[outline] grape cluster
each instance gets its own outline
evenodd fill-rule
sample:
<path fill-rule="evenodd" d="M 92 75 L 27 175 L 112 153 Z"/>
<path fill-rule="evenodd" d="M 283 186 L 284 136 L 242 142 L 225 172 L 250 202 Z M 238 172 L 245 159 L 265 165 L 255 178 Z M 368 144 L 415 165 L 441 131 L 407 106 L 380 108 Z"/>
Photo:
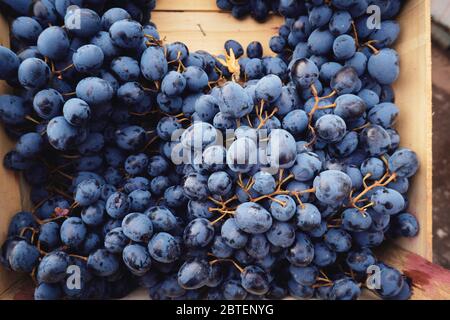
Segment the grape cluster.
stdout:
<path fill-rule="evenodd" d="M 254 41 L 245 48 L 235 40 L 226 41 L 224 55 L 215 56 L 205 51 L 192 51 L 182 42 L 165 43 L 149 19 L 155 0 L 114 1 L 74 0 L 3 0 L 2 5 L 11 18 L 11 50 L 0 46 L 0 77 L 14 88 L 13 94 L 0 95 L 0 118 L 8 135 L 18 140 L 15 148 L 4 157 L 5 167 L 20 172 L 30 185 L 33 210 L 14 214 L 0 256 L 1 263 L 11 270 L 30 274 L 36 283 L 35 299 L 98 299 L 123 297 L 140 285 L 148 289 L 151 299 L 279 299 L 287 297 L 342 300 L 358 298 L 370 267 L 377 269 L 375 293 L 385 299 L 407 299 L 411 294 L 411 282 L 401 272 L 377 259 L 372 251 L 388 238 L 413 237 L 420 231 L 416 218 L 408 210 L 408 184 L 420 166 L 415 152 L 399 147 L 400 137 L 395 128 L 399 111 L 391 85 L 399 76 L 399 57 L 392 47 L 400 32 L 395 18 L 401 8 L 401 0 L 217 1 L 221 8 L 250 13 L 262 20 L 271 9 L 287 18 L 269 44 L 276 56 L 264 55 L 261 43 Z M 368 29 L 366 9 L 371 4 L 380 5 L 382 18 L 380 29 Z M 70 285 L 72 268 L 79 270 L 81 286 Z"/>

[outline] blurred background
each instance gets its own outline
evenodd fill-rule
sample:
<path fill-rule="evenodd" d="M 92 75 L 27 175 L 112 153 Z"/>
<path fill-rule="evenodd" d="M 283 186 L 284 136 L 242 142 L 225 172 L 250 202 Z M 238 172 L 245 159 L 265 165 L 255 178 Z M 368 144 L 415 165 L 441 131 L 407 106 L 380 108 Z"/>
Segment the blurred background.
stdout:
<path fill-rule="evenodd" d="M 433 173 L 433 204 L 434 246 L 433 250 L 434 254 L 434 261 L 450 270 L 450 129 L 450 13 L 450 0 L 431 0 L 432 22 L 432 34 L 433 44 L 432 48 L 433 78 Z"/>

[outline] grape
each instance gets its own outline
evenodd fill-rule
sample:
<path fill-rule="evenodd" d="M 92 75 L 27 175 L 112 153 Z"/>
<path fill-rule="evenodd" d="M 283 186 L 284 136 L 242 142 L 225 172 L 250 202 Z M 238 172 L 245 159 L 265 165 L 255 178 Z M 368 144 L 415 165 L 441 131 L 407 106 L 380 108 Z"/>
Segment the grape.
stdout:
<path fill-rule="evenodd" d="M 345 210 L 342 215 L 342 224 L 344 229 L 348 231 L 359 232 L 367 230 L 371 227 L 372 223 L 372 219 L 370 215 L 366 213 L 361 212 L 357 209 L 350 209 Z"/>
<path fill-rule="evenodd" d="M 56 250 L 44 256 L 40 262 L 37 271 L 37 278 L 40 282 L 49 283 L 47 284 L 57 283 L 64 279 L 66 275 L 66 271 L 70 261 L 69 257 L 66 253 L 62 251 Z"/>
<path fill-rule="evenodd" d="M 245 247 L 245 251 L 253 258 L 258 259 L 262 259 L 269 253 L 270 249 L 270 244 L 267 239 L 265 235 L 261 234 L 256 234 L 250 236 Z M 224 248 L 230 248 L 228 246 Z M 227 253 L 229 252 L 224 251 Z"/>
<path fill-rule="evenodd" d="M 77 98 L 73 98 L 66 101 L 63 107 L 63 114 L 66 121 L 70 124 L 74 126 L 81 126 L 87 124 L 91 116 L 91 111 L 90 107 L 86 102 L 82 100 Z"/>
<path fill-rule="evenodd" d="M 419 225 L 416 217 L 413 215 L 409 213 L 400 213 L 402 214 L 395 215 L 392 224 L 393 222 L 393 230 L 396 235 L 399 235 L 405 237 L 415 237 L 419 232 Z"/>
<path fill-rule="evenodd" d="M 329 295 L 330 300 L 356 300 L 360 296 L 361 292 L 360 288 L 353 280 L 344 278 L 334 282 L 330 290 Z"/>
<path fill-rule="evenodd" d="M 247 296 L 247 292 L 241 285 L 239 281 L 232 279 L 225 282 L 224 281 L 223 288 L 223 297 L 227 300 L 244 300 Z"/>
<path fill-rule="evenodd" d="M 307 235 L 302 233 L 297 233 L 296 236 L 295 242 L 292 247 L 289 248 L 286 254 L 286 259 L 293 265 L 298 267 L 302 267 L 307 266 L 313 261 L 315 253 L 314 254 L 315 248 L 311 241 Z"/>
<path fill-rule="evenodd" d="M 41 118 L 46 120 L 50 120 L 60 114 L 62 110 L 64 102 L 63 96 L 57 91 L 53 89 L 46 89 L 38 92 L 35 96 L 33 102 L 33 106 L 34 110 Z"/>
<path fill-rule="evenodd" d="M 95 11 L 85 8 L 69 7 L 66 13 L 64 18 L 64 22 L 65 26 L 70 33 L 78 37 L 85 38 L 90 38 L 96 34 L 101 30 L 101 19 Z"/>
<path fill-rule="evenodd" d="M 381 231 L 365 231 L 363 232 L 358 232 L 353 234 L 352 237 L 353 239 L 360 247 L 365 248 L 377 247 L 378 246 L 383 242 L 384 238 L 384 233 Z"/>
<path fill-rule="evenodd" d="M 186 246 L 191 247 L 204 247 L 208 245 L 211 241 L 214 235 L 214 230 L 212 226 L 209 221 L 203 218 L 196 218 L 189 223 L 184 230 L 183 235 L 183 239 Z"/>
<path fill-rule="evenodd" d="M 380 264 L 376 264 L 381 268 L 380 277 L 380 288 L 375 290 L 379 295 L 383 297 L 390 297 L 395 296 L 400 293 L 403 286 L 404 281 L 403 277 L 399 271 L 393 268 L 386 266 L 380 266 Z"/>
<path fill-rule="evenodd" d="M 325 243 L 334 251 L 340 253 L 349 251 L 351 247 L 351 237 L 346 231 L 339 228 L 332 228 L 334 229 L 329 229 L 324 236 Z"/>
<path fill-rule="evenodd" d="M 221 235 L 224 242 L 230 247 L 234 249 L 239 249 L 244 248 L 248 240 L 248 235 L 242 230 L 238 226 L 235 218 L 231 218 L 226 220 L 221 229 Z"/>
<path fill-rule="evenodd" d="M 23 240 L 15 244 L 9 254 L 9 264 L 12 270 L 17 272 L 21 272 L 30 273 L 38 263 L 39 255 L 39 250 L 35 247 L 27 243 L 27 242 Z"/>
<path fill-rule="evenodd" d="M 232 171 L 237 172 L 245 173 L 251 170 L 253 165 L 257 163 L 256 155 L 257 149 L 255 142 L 247 137 L 243 137 L 238 139 L 232 143 L 226 154 L 226 162 Z"/>
<path fill-rule="evenodd" d="M 341 141 L 345 135 L 347 128 L 345 121 L 340 117 L 336 115 L 324 115 L 318 119 L 315 124 L 315 128 L 319 137 L 325 141 L 329 142 L 334 143 Z"/>
<path fill-rule="evenodd" d="M 310 286 L 305 286 L 298 283 L 292 280 L 291 279 L 288 283 L 289 294 L 296 298 L 301 299 L 307 299 L 312 298 L 314 293 L 314 289 Z"/>
<path fill-rule="evenodd" d="M 62 291 L 59 284 L 40 283 L 36 288 L 34 292 L 34 299 L 37 300 L 57 300 L 61 298 L 62 296 Z"/>
<path fill-rule="evenodd" d="M 243 88 L 239 85 L 233 82 L 227 82 L 221 89 L 221 100 L 219 103 L 219 108 L 221 112 L 225 114 L 235 118 L 239 118 L 251 112 L 253 108 L 253 104 L 250 97 Z"/>
<path fill-rule="evenodd" d="M 80 182 L 76 187 L 74 198 L 76 202 L 82 206 L 86 206 L 92 204 L 97 201 L 100 197 L 101 193 L 100 185 L 98 181 L 94 179 L 87 179 Z"/>
<path fill-rule="evenodd" d="M 125 10 L 121 8 L 112 8 L 104 12 L 104 13 L 101 19 L 102 28 L 105 30 L 109 30 L 109 29 L 115 22 L 126 19 L 131 19 L 131 17 L 129 13 Z"/>
<path fill-rule="evenodd" d="M 193 92 L 199 92 L 203 90 L 208 84 L 208 77 L 205 71 L 199 67 L 193 66 L 189 66 L 184 70 L 183 74 L 182 74 L 186 81 L 186 88 Z"/>
<path fill-rule="evenodd" d="M 123 250 L 122 257 L 125 264 L 128 268 L 134 275 L 141 276 L 145 274 L 151 267 L 151 258 L 145 247 L 141 245 L 137 244 L 131 244 L 126 246 Z"/>
<path fill-rule="evenodd" d="M 84 79 L 79 82 L 76 88 L 77 97 L 83 100 L 90 105 L 96 105 L 100 104 L 105 103 L 111 100 L 113 96 L 113 89 L 110 84 L 106 81 L 100 78 L 94 77 L 89 77 Z"/>
<path fill-rule="evenodd" d="M 361 142 L 364 146 L 365 150 L 372 156 L 379 156 L 385 154 L 389 150 L 391 143 L 390 137 L 388 133 L 381 126 L 375 125 L 370 125 L 362 131 L 360 136 Z"/>
<path fill-rule="evenodd" d="M 263 54 L 263 49 L 261 43 L 257 41 L 254 41 L 249 43 L 246 49 L 247 56 L 252 59 L 253 58 L 261 58 Z"/>
<path fill-rule="evenodd" d="M 369 58 L 367 67 L 369 72 L 371 76 L 381 84 L 385 84 L 386 85 L 394 83 L 397 79 L 399 75 L 399 57 L 396 51 L 392 49 L 387 48 L 382 50 L 378 53 L 373 55 Z"/>
<path fill-rule="evenodd" d="M 371 123 L 382 126 L 383 128 L 388 129 L 393 127 L 397 119 L 399 113 L 399 109 L 395 104 L 391 103 L 383 103 L 376 105 L 369 110 L 368 117 Z"/>
<path fill-rule="evenodd" d="M 105 249 L 99 249 L 94 252 L 90 254 L 88 258 L 87 265 L 92 272 L 96 275 L 103 277 L 111 276 L 118 270 L 119 266 L 119 260 L 116 255 L 111 253 Z"/>
<path fill-rule="evenodd" d="M 152 258 L 157 261 L 163 263 L 170 263 L 175 261 L 180 258 L 181 250 L 179 244 L 175 238 L 171 235 L 165 232 L 161 232 L 154 235 L 148 244 L 148 250 Z"/>
<path fill-rule="evenodd" d="M 99 201 L 86 207 L 82 209 L 81 217 L 82 221 L 87 225 L 92 226 L 97 226 L 102 224 L 103 223 L 105 207 L 105 203 L 103 201 Z"/>
<path fill-rule="evenodd" d="M 61 27 L 55 26 L 51 26 L 42 31 L 39 36 L 37 40 L 37 47 L 40 53 L 45 56 L 51 59 L 56 60 L 60 60 L 64 59 L 67 54 L 69 49 L 70 43 L 67 33 Z"/>
<path fill-rule="evenodd" d="M 246 202 L 238 206 L 237 210 L 236 208 L 235 219 L 236 225 L 243 231 L 252 234 L 257 234 L 264 233 L 269 230 L 272 224 L 272 218 L 269 212 L 257 203 Z"/>
<path fill-rule="evenodd" d="M 393 172 L 395 172 L 397 176 L 401 177 L 408 178 L 412 176 L 418 171 L 419 165 L 418 159 L 416 153 L 406 148 L 403 148 L 396 151 L 388 160 L 389 164 L 389 169 Z"/>
<path fill-rule="evenodd" d="M 294 215 L 296 211 L 296 205 L 294 200 L 292 197 L 285 195 L 278 195 L 274 197 L 277 201 L 278 202 L 273 201 L 271 202 L 270 209 L 273 218 L 279 221 L 289 221 Z M 281 205 L 278 201 L 280 201 L 285 204 L 285 206 Z"/>
<path fill-rule="evenodd" d="M 336 261 L 336 252 L 330 249 L 326 244 L 322 242 L 319 242 L 314 245 L 314 259 L 313 261 L 315 265 L 322 268 L 328 266 L 332 264 Z"/>
<path fill-rule="evenodd" d="M 152 222 L 149 217 L 143 214 L 139 213 L 130 213 L 125 216 L 122 222 L 122 228 L 124 235 L 128 237 L 131 240 L 137 242 L 148 242 L 153 234 L 153 226 Z"/>
<path fill-rule="evenodd" d="M 281 129 L 276 129 L 270 131 L 269 138 L 269 142 L 266 151 L 266 155 L 270 165 L 274 168 L 290 168 L 295 163 L 296 157 L 296 145 L 294 137 L 290 133 L 285 130 Z"/>
<path fill-rule="evenodd" d="M 165 207 L 161 206 L 152 207 L 145 211 L 145 214 L 149 217 L 152 222 L 155 231 L 163 231 L 168 232 L 176 228 L 177 223 L 177 219 L 169 209 Z"/>
<path fill-rule="evenodd" d="M 309 51 L 314 54 L 321 56 L 322 55 L 327 55 L 332 49 L 335 38 L 331 33 L 331 32 L 326 29 L 315 29 L 310 35 L 307 42 Z"/>
<path fill-rule="evenodd" d="M 318 79 L 319 75 L 319 70 L 315 63 L 308 59 L 303 58 L 295 61 L 291 68 L 291 77 L 296 86 L 302 88 L 308 88 Z"/>
<path fill-rule="evenodd" d="M 21 63 L 18 69 L 18 79 L 21 85 L 28 89 L 39 89 L 45 86 L 48 82 L 50 78 L 50 69 L 45 62 L 37 58 L 28 58 Z"/>
<path fill-rule="evenodd" d="M 393 215 L 398 213 L 405 208 L 405 202 L 403 197 L 400 193 L 395 190 L 387 188 L 381 188 L 372 193 L 371 200 L 374 204 L 373 209 L 379 213 L 381 213 Z"/>
<path fill-rule="evenodd" d="M 129 199 L 127 195 L 123 193 L 119 192 L 115 192 L 107 199 L 106 204 L 106 213 L 113 218 L 122 218 L 127 214 L 131 204 Z"/>
<path fill-rule="evenodd" d="M 361 165 L 361 172 L 363 176 L 370 174 L 370 179 L 373 180 L 378 180 L 382 178 L 386 170 L 385 166 L 383 161 L 377 158 L 372 157 L 365 160 Z"/>
<path fill-rule="evenodd" d="M 260 267 L 256 266 L 247 266 L 241 274 L 241 284 L 243 288 L 247 291 L 252 294 L 259 295 L 264 295 L 269 289 L 269 278 L 267 274 Z"/>
<path fill-rule="evenodd" d="M 303 231 L 310 231 L 320 226 L 321 222 L 321 214 L 317 207 L 312 204 L 308 203 L 304 203 L 303 206 L 298 206 L 296 210 L 296 214 L 295 218 L 296 224 L 299 229 Z"/>
<path fill-rule="evenodd" d="M 274 221 L 271 227 L 266 234 L 268 240 L 272 245 L 277 246 L 283 248 L 288 248 L 294 243 L 295 239 L 295 229 L 294 225 L 287 222 Z"/>
<path fill-rule="evenodd" d="M 224 53 L 215 56 L 203 50 L 193 51 L 180 41 L 164 44 L 156 26 L 150 20 L 155 0 L 136 0 L 120 4 L 103 0 L 26 0 L 1 2 L 10 22 L 12 51 L 0 46 L 0 73 L 17 95 L 0 95 L 0 117 L 8 135 L 17 140 L 14 150 L 5 153 L 4 167 L 21 173 L 31 188 L 30 198 L 36 207 L 34 214 L 24 211 L 13 216 L 0 258 L 7 268 L 30 273 L 36 270 L 36 299 L 112 299 L 124 297 L 139 284 L 147 288 L 152 299 L 279 299 L 287 297 L 344 300 L 357 298 L 368 267 L 375 264 L 386 272 L 377 293 L 384 299 L 405 299 L 411 297 L 411 283 L 397 271 L 379 262 L 369 248 L 380 246 L 387 237 L 413 237 L 420 231 L 416 218 L 407 212 L 409 180 L 420 168 L 416 153 L 400 147 L 400 134 L 394 129 L 399 113 L 392 84 L 399 75 L 399 55 L 391 48 L 399 36 L 400 27 L 395 19 L 401 9 L 401 1 L 361 0 L 304 1 L 288 0 L 217 1 L 218 6 L 240 19 L 248 15 L 261 22 L 273 14 L 281 14 L 285 21 L 267 43 L 276 56 L 263 56 L 263 46 L 254 40 L 245 48 L 235 40 L 226 41 Z M 369 30 L 366 10 L 371 3 L 381 7 L 381 29 Z M 69 279 L 68 265 L 80 266 L 82 289 L 71 289 L 61 284 Z M 239 70 L 234 73 L 232 49 Z M 217 59 L 229 60 L 226 66 Z M 330 279 L 326 284 L 319 277 Z"/>
<path fill-rule="evenodd" d="M 223 196 L 224 196 L 230 193 L 232 186 L 232 181 L 230 177 L 226 172 L 222 171 L 212 173 L 208 179 L 208 189 L 209 189 L 211 193 L 216 194 Z"/>
<path fill-rule="evenodd" d="M 115 134 L 117 141 L 116 139 L 117 144 L 120 148 L 124 150 L 135 151 L 143 147 L 145 142 L 146 142 L 146 138 L 147 134 L 144 129 L 138 126 L 131 126 L 121 129 L 117 130 Z"/>
<path fill-rule="evenodd" d="M 252 187 L 252 188 L 260 194 L 265 195 L 270 194 L 274 192 L 276 188 L 276 182 L 273 176 L 267 172 L 259 171 L 253 177 L 254 183 Z"/>
<path fill-rule="evenodd" d="M 316 29 L 320 27 L 322 27 L 329 23 L 330 20 L 333 14 L 333 10 L 328 6 L 326 5 L 323 5 L 319 6 L 313 6 L 309 14 L 309 21 L 311 25 L 312 28 Z"/>
<path fill-rule="evenodd" d="M 244 50 L 241 44 L 238 42 L 234 40 L 227 40 L 224 45 L 224 47 L 227 53 L 230 54 L 232 50 L 236 58 L 238 58 L 242 56 L 244 52 Z"/>
<path fill-rule="evenodd" d="M 119 228 L 115 228 L 110 231 L 105 235 L 104 244 L 105 249 L 112 253 L 121 253 L 125 247 L 129 242 L 129 239 L 124 235 L 123 230 L 121 227 L 117 227 Z"/>
<path fill-rule="evenodd" d="M 194 290 L 203 287 L 207 284 L 208 278 L 211 271 L 211 268 L 208 262 L 202 259 L 193 259 L 191 260 L 187 260 L 180 268 L 178 272 L 178 281 L 179 285 L 185 289 Z"/>

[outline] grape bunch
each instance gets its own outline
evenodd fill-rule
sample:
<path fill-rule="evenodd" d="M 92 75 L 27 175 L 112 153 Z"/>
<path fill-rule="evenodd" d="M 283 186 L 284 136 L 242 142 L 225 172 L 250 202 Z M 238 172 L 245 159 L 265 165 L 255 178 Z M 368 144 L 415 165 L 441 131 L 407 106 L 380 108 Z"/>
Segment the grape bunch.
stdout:
<path fill-rule="evenodd" d="M 11 49 L 0 47 L 0 75 L 13 89 L 11 94 L 0 95 L 0 119 L 7 134 L 18 142 L 4 158 L 4 167 L 21 173 L 31 188 L 32 209 L 14 214 L 0 256 L 3 267 L 31 275 L 36 284 L 34 299 L 95 299 L 122 298 L 139 286 L 147 288 L 151 299 L 281 299 L 286 297 L 343 300 L 359 298 L 363 285 L 385 299 L 409 299 L 412 281 L 396 269 L 378 260 L 372 250 L 391 238 L 416 236 L 420 228 L 414 215 L 408 211 L 408 183 L 420 167 L 416 153 L 400 146 L 400 137 L 395 127 L 399 111 L 392 86 L 399 74 L 399 57 L 393 47 L 401 29 L 395 19 L 402 6 L 401 0 L 218 1 L 220 8 L 251 12 L 261 20 L 270 9 L 283 15 L 286 21 L 269 43 L 274 55 L 264 54 L 261 43 L 254 41 L 245 48 L 235 40 L 226 41 L 224 54 L 216 56 L 202 50 L 192 52 L 183 42 L 165 43 L 149 18 L 156 1 L 30 0 L 3 0 L 2 9 L 11 19 Z M 380 5 L 382 19 L 379 29 L 369 29 L 367 8 L 370 4 Z M 372 286 L 367 270 L 375 267 L 378 286 Z M 80 286 L 71 285 L 73 268 L 78 270 Z"/>

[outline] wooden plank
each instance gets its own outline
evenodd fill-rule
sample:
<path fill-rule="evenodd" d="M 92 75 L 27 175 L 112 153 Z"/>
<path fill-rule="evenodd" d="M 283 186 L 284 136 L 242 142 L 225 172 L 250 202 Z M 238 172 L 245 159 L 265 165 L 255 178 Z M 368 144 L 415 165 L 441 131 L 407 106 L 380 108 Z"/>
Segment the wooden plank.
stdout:
<path fill-rule="evenodd" d="M 2 165 L 0 165 L 0 194 L 0 206 L 1 210 L 0 217 L 0 245 L 6 239 L 7 231 L 12 215 L 21 210 L 20 176 L 7 169 Z M 1 267 L 0 268 L 0 294 L 7 289 L 19 279 L 20 275 L 8 271 Z M 2 127 L 0 130 L 0 159 L 3 159 L 5 154 L 13 148 L 14 144 L 6 135 Z M 9 28 L 5 19 L 0 14 L 0 45 L 9 46 Z M 4 81 L 0 81 L 0 94 L 4 94 L 10 92 L 10 89 Z"/>
<path fill-rule="evenodd" d="M 421 230 L 418 236 L 412 239 L 403 239 L 399 241 L 399 245 L 407 250 L 418 254 L 431 261 L 432 257 L 432 102 L 431 53 L 431 43 L 430 2 L 425 0 L 413 0 L 406 3 L 399 17 L 399 22 L 401 26 L 401 32 L 396 47 L 400 56 L 400 76 L 394 87 L 396 94 L 396 102 L 400 109 L 400 114 L 397 127 L 401 137 L 401 145 L 417 152 L 421 165 L 420 170 L 411 183 L 411 189 L 409 193 L 410 209 L 411 213 L 416 215 L 420 223 Z"/>
<path fill-rule="evenodd" d="M 190 1 L 182 0 L 157 0 L 155 11 L 213 11 L 217 12 L 221 10 L 216 5 L 216 0 L 188 0 Z"/>
<path fill-rule="evenodd" d="M 219 12 L 155 12 L 152 16 L 152 20 L 157 26 L 162 38 L 166 37 L 166 42 L 171 42 L 180 41 L 188 45 L 189 49 L 193 51 L 198 50 L 205 50 L 213 54 L 219 54 L 224 53 L 224 42 L 230 39 L 238 40 L 245 48 L 250 42 L 255 40 L 260 41 L 266 54 L 272 53 L 267 45 L 272 36 L 277 34 L 279 26 L 282 24 L 282 18 L 277 16 L 272 16 L 266 23 L 262 24 L 257 23 L 250 17 L 238 22 L 230 14 Z"/>

